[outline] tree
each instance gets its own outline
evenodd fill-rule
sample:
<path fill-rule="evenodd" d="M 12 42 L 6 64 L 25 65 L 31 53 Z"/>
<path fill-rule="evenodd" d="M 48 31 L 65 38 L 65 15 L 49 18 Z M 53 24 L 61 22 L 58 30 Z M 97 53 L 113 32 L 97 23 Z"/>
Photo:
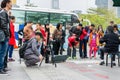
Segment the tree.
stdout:
<path fill-rule="evenodd" d="M 79 15 L 81 19 L 86 19 L 86 18 L 90 20 L 92 24 L 93 22 L 96 26 L 100 25 L 103 25 L 104 28 L 106 28 L 111 20 L 115 21 L 118 25 L 120 23 L 120 19 L 116 17 L 116 14 L 115 16 L 114 11 L 110 10 L 103 8 L 105 9 L 101 8 L 91 8 L 89 9 L 88 10 L 88 14 L 81 14 Z M 84 25 L 87 25 L 85 24 L 87 23 L 83 22 Z"/>

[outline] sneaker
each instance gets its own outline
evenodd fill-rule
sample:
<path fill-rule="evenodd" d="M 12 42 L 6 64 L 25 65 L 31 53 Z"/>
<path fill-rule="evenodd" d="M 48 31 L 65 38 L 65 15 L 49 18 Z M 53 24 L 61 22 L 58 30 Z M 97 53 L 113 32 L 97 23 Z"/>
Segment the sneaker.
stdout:
<path fill-rule="evenodd" d="M 88 58 L 86 55 L 84 58 Z"/>
<path fill-rule="evenodd" d="M 68 56 L 68 60 L 71 60 L 73 58 L 69 57 Z"/>
<path fill-rule="evenodd" d="M 7 74 L 5 71 L 1 70 L 0 69 L 0 74 Z"/>
<path fill-rule="evenodd" d="M 4 68 L 3 71 L 5 72 L 10 71 L 12 70 L 8 68 Z"/>
<path fill-rule="evenodd" d="M 14 62 L 16 60 L 12 58 L 7 59 L 11 62 Z"/>
<path fill-rule="evenodd" d="M 73 57 L 74 60 L 78 59 L 76 58 L 78 57 Z"/>
<path fill-rule="evenodd" d="M 104 65 L 105 63 L 103 60 L 100 64 L 100 65 Z"/>

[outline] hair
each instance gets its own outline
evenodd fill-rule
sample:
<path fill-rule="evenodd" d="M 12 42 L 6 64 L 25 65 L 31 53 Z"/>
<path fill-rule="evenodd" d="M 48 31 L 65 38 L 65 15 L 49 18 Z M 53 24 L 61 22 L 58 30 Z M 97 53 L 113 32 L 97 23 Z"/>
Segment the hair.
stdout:
<path fill-rule="evenodd" d="M 79 26 L 83 26 L 80 22 L 78 25 Z"/>
<path fill-rule="evenodd" d="M 118 31 L 118 27 L 117 24 L 114 24 L 113 28 L 116 28 Z"/>
<path fill-rule="evenodd" d="M 3 0 L 1 3 L 1 8 L 5 8 L 7 4 L 8 3 L 12 2 L 10 1 L 12 0 Z"/>
<path fill-rule="evenodd" d="M 109 33 L 113 33 L 114 31 L 114 30 L 113 26 L 109 26 L 108 25 L 107 30 Z"/>
<path fill-rule="evenodd" d="M 95 25 L 93 24 L 90 25 L 93 27 L 95 27 Z"/>
<path fill-rule="evenodd" d="M 32 21 L 28 21 L 24 23 L 24 27 L 25 26 L 28 24 L 34 23 Z"/>
<path fill-rule="evenodd" d="M 36 23 L 40 26 L 43 24 L 40 23 Z"/>
<path fill-rule="evenodd" d="M 41 32 L 37 31 L 36 33 L 35 31 L 35 35 L 37 35 L 41 37 L 42 39 L 43 37 L 43 36 Z"/>
<path fill-rule="evenodd" d="M 10 19 L 13 20 L 15 19 L 15 16 L 9 16 Z"/>
<path fill-rule="evenodd" d="M 111 24 L 114 24 L 114 21 L 110 21 Z"/>
<path fill-rule="evenodd" d="M 46 25 L 45 23 L 45 31 L 48 32 L 49 32 L 50 29 L 46 27 L 50 25 L 47 23 Z"/>
<path fill-rule="evenodd" d="M 104 32 L 102 25 L 98 25 L 98 27 L 97 31 L 101 30 L 100 29 L 100 27 L 101 27 L 103 34 Z"/>
<path fill-rule="evenodd" d="M 60 26 L 62 23 L 58 23 L 56 28 L 59 30 Z"/>
<path fill-rule="evenodd" d="M 94 27 L 93 30 L 97 31 L 96 27 L 95 29 Z"/>

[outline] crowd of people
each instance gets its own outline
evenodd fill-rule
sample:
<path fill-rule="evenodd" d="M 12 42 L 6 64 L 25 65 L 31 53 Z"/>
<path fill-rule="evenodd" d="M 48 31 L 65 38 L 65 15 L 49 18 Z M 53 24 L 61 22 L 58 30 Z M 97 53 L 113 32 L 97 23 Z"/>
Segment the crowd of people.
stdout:
<path fill-rule="evenodd" d="M 68 43 L 67 54 L 69 59 L 77 59 L 76 54 L 77 53 L 76 50 L 77 46 L 79 49 L 79 56 L 81 59 L 88 58 L 92 59 L 92 58 L 96 59 L 97 55 L 96 56 L 97 52 L 100 56 L 101 61 L 100 65 L 106 64 L 104 62 L 104 53 L 117 53 L 119 44 L 120 43 L 119 36 L 120 33 L 116 24 L 114 24 L 114 20 L 113 22 L 112 20 L 104 32 L 102 25 L 99 25 L 98 28 L 93 24 L 89 25 L 90 26 L 83 27 L 83 24 L 79 23 L 76 27 L 71 27 L 69 30 L 69 34 L 68 39 L 67 37 Z M 52 50 L 55 56 L 56 55 L 63 55 L 64 48 L 63 48 L 65 41 L 66 34 L 64 29 L 62 23 L 58 23 L 52 33 L 50 29 L 50 24 L 45 24 L 44 26 L 40 23 L 36 23 L 36 26 L 35 31 L 32 26 L 33 25 L 32 21 L 27 21 L 29 22 L 26 22 L 23 29 L 17 32 L 24 37 L 19 37 L 20 46 L 22 46 L 22 41 L 24 46 L 24 44 L 28 44 L 27 45 L 24 49 L 25 49 L 24 54 L 25 65 L 28 67 L 33 66 L 38 64 L 35 63 L 42 61 L 45 57 L 45 63 L 49 63 L 50 62 L 49 60 L 50 50 L 48 50 L 50 45 L 52 45 Z M 15 61 L 12 56 L 13 51 L 15 43 L 14 24 L 13 24 L 15 21 L 15 17 L 10 14 L 12 13 L 9 13 L 9 10 L 11 10 L 12 6 L 11 0 L 3 0 L 1 4 L 0 19 L 0 37 L 4 37 L 2 38 L 0 38 L 0 74 L 7 74 L 5 73 L 9 70 L 7 64 L 8 61 Z M 114 66 L 116 65 L 115 62 L 115 55 L 114 55 L 113 59 L 114 63 L 113 61 Z M 86 48 L 89 46 L 89 49 Z"/>
<path fill-rule="evenodd" d="M 119 51 L 119 47 L 118 47 L 120 42 L 119 38 L 120 32 L 118 28 L 117 24 L 114 24 L 114 21 L 110 21 L 110 23 L 104 32 L 102 25 L 99 25 L 98 28 L 93 24 L 89 25 L 91 26 L 82 27 L 84 26 L 80 23 L 77 27 L 73 27 L 69 30 L 70 36 L 68 38 L 68 46 L 69 44 L 67 51 L 67 53 L 70 59 L 71 58 L 76 59 L 76 47 L 79 47 L 79 55 L 81 59 L 85 58 L 89 58 L 92 59 L 92 58 L 96 59 L 96 54 L 97 52 L 99 56 L 100 55 L 101 62 L 100 65 L 101 65 L 105 64 L 104 59 L 104 53 L 112 53 L 110 54 L 114 53 L 113 62 L 114 60 L 113 65 L 116 65 L 115 60 L 115 53 L 116 55 Z M 89 49 L 87 49 L 87 44 L 89 48 Z M 86 50 L 90 50 L 88 51 Z"/>

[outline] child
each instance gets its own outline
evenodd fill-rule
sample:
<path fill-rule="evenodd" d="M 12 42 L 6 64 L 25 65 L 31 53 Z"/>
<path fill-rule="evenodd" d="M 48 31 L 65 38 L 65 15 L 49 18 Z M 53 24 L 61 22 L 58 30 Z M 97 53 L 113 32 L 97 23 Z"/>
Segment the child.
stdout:
<path fill-rule="evenodd" d="M 37 48 L 39 52 L 40 55 L 41 53 L 43 57 L 44 56 L 43 43 L 43 39 L 42 41 L 43 37 L 42 34 L 39 32 L 35 32 L 35 37 L 37 41 Z"/>
<path fill-rule="evenodd" d="M 89 38 L 89 44 L 90 48 L 89 55 L 90 59 L 92 58 L 91 55 L 93 51 L 94 53 L 94 58 L 96 58 L 97 47 L 99 43 L 98 36 L 96 32 L 98 31 L 96 29 L 92 29 L 94 30 L 90 33 Z"/>
<path fill-rule="evenodd" d="M 73 57 L 71 58 L 76 59 L 76 48 L 75 47 L 77 46 L 78 42 L 76 35 L 73 35 L 69 37 L 68 40 L 68 44 L 67 55 L 70 57 L 68 58 Z M 73 52 L 71 57 L 71 50 L 73 47 Z"/>
<path fill-rule="evenodd" d="M 7 50 L 9 57 L 8 61 L 9 60 L 10 61 L 14 61 L 16 60 L 12 58 L 14 48 L 15 42 L 15 36 L 14 31 L 15 33 L 14 29 L 15 17 L 14 16 L 10 16 L 10 29 L 11 35 L 9 41 L 9 45 Z"/>

